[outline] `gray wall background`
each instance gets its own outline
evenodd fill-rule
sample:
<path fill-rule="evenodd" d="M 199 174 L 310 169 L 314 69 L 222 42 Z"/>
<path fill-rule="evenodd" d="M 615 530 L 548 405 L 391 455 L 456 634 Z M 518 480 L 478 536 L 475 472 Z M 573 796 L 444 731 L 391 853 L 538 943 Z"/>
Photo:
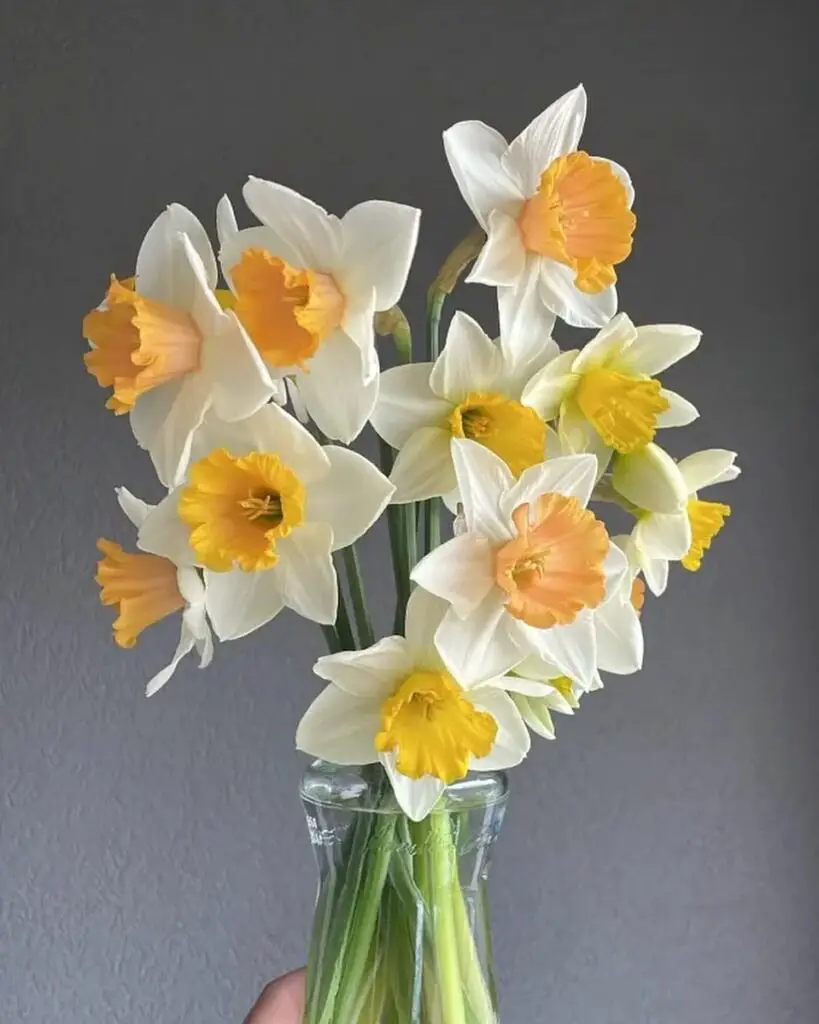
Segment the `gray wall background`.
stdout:
<path fill-rule="evenodd" d="M 612 681 L 515 773 L 513 799 L 493 875 L 494 919 L 504 1021 L 558 1024 L 812 1024 L 817 1014 L 819 702 L 815 672 L 815 507 L 817 139 L 812 90 L 816 20 L 794 3 L 512 2 L 294 4 L 263 0 L 234 3 L 6 0 L 0 34 L 0 439 L 0 1020 L 4 1022 L 239 1022 L 265 980 L 303 961 L 315 875 L 295 789 L 304 762 L 292 749 L 297 717 L 318 687 L 309 670 L 322 638 L 295 617 L 219 651 L 208 673 L 187 664 L 159 697 L 145 702 L 142 686 L 174 642 L 173 628 L 155 628 L 131 654 L 116 650 L 92 580 L 97 536 L 129 537 L 114 501 L 115 483 L 156 499 L 150 466 L 81 364 L 80 316 L 100 298 L 110 272 L 129 273 L 143 231 L 166 202 L 182 200 L 208 221 L 223 189 L 236 197 L 247 172 L 289 183 L 337 212 L 373 195 L 423 206 L 423 232 L 405 307 L 416 317 L 438 262 L 471 223 L 442 158 L 440 131 L 458 118 L 479 117 L 512 135 L 553 98 L 583 79 L 591 95 L 586 147 L 624 163 L 635 177 L 639 223 L 634 257 L 622 269 L 622 305 L 638 323 L 681 320 L 705 330 L 703 348 L 666 378 L 701 407 L 702 420 L 667 440 L 675 454 L 713 445 L 739 449 L 745 475 L 727 492 L 735 512 L 698 577 L 677 571 L 665 600 L 646 604 L 648 653 L 642 677 Z M 377 604 L 390 592 L 382 534 L 364 544 L 368 580 Z M 476 286 L 462 290 L 458 303 L 490 320 L 489 294 Z"/>

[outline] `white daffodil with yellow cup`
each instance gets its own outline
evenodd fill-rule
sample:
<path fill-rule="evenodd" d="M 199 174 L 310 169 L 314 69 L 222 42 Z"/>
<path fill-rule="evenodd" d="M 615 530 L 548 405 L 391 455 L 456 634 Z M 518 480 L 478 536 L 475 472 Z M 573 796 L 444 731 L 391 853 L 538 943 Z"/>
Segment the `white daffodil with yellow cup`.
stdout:
<path fill-rule="evenodd" d="M 150 697 L 176 675 L 175 686 L 192 686 L 185 655 L 227 671 L 213 645 L 302 618 L 319 626 L 327 648 L 302 692 L 270 657 L 271 708 L 283 688 L 304 701 L 294 745 L 314 758 L 300 785 L 320 881 L 308 959 L 305 1024 L 498 1024 L 485 878 L 510 791 L 506 771 L 525 761 L 532 735 L 554 739 L 556 714 L 589 714 L 641 668 L 654 620 L 651 600 L 670 589 L 670 565 L 697 570 L 731 509 L 700 497 L 700 490 L 738 476 L 734 453 L 714 448 L 677 460 L 676 431 L 658 432 L 692 423 L 698 410 L 658 377 L 700 345 L 700 331 L 680 325 L 637 326 L 617 309 L 616 276 L 632 250 L 634 189 L 620 165 L 580 150 L 587 96 L 580 85 L 551 104 L 512 143 L 480 121 L 462 121 L 444 132 L 445 156 L 479 225 L 454 246 L 429 288 L 426 321 L 415 332 L 400 305 L 417 241 L 420 212 L 414 206 L 364 198 L 339 218 L 283 184 L 250 177 L 243 190 L 249 222 L 242 226 L 226 196 L 213 214 L 218 256 L 204 223 L 178 203 L 158 213 L 131 265 L 135 276 L 112 279 L 103 302 L 90 295 L 83 327 L 86 366 L 149 455 L 158 479 L 154 505 L 119 487 L 118 501 L 130 524 L 123 539 L 101 539 L 96 575 L 102 604 L 114 610 L 113 639 L 122 650 L 148 642 L 153 624 L 180 615 L 180 636 L 172 661 L 147 684 Z M 446 301 L 474 262 L 468 279 L 495 289 L 499 323 L 482 325 L 459 309 L 443 324 Z M 557 318 L 571 327 L 597 327 L 597 336 L 561 350 L 551 333 Z M 387 527 L 359 557 L 358 543 L 384 515 Z M 393 580 L 386 581 L 376 547 L 388 538 Z M 381 572 L 372 615 L 363 570 Z M 368 432 L 377 463 L 349 445 Z"/>

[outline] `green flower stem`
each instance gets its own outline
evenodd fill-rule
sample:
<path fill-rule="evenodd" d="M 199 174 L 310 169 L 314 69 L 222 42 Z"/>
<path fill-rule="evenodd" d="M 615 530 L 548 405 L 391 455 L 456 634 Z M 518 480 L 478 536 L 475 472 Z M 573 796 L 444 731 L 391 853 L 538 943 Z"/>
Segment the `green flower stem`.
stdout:
<path fill-rule="evenodd" d="M 340 646 L 340 650 L 356 650 L 356 644 L 349 616 L 343 591 L 339 581 L 337 586 L 338 594 L 338 602 L 337 615 L 335 627 L 339 640 Z"/>
<path fill-rule="evenodd" d="M 434 944 L 441 1004 L 444 1024 L 467 1024 L 462 985 L 458 944 L 458 931 L 453 907 L 452 894 L 453 886 L 459 885 L 457 855 L 452 838 L 449 813 L 443 812 L 433 812 L 429 817 L 430 840 L 432 845 L 430 862 Z"/>
<path fill-rule="evenodd" d="M 387 520 L 396 592 L 396 607 L 394 621 L 394 632 L 400 634 L 403 630 L 404 611 L 409 597 L 410 587 L 409 573 L 410 567 L 408 559 L 406 519 L 405 506 L 392 504 L 387 507 Z M 380 467 L 385 476 L 389 476 L 394 462 L 394 451 L 383 439 L 379 438 L 379 455 Z"/>
<path fill-rule="evenodd" d="M 371 846 L 358 897 L 355 901 L 343 970 L 334 1007 L 329 1008 L 332 1015 L 322 1014 L 321 1024 L 338 1024 L 356 1021 L 355 1006 L 367 973 L 371 948 L 376 932 L 380 907 L 394 845 L 396 818 L 391 814 L 378 815 L 372 830 Z"/>
<path fill-rule="evenodd" d="M 362 575 L 355 545 L 350 545 L 342 550 L 342 558 L 346 571 L 360 647 L 365 648 L 373 645 L 375 641 L 374 633 L 367 605 Z"/>
<path fill-rule="evenodd" d="M 322 625 L 321 628 L 330 653 L 336 653 L 341 652 L 342 648 L 338 633 L 334 625 Z"/>

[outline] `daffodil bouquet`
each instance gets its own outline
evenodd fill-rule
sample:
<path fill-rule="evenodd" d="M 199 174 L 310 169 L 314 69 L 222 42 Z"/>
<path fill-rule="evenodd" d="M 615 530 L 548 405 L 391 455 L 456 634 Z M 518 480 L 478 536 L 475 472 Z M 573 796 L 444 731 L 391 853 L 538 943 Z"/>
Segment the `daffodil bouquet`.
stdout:
<path fill-rule="evenodd" d="M 734 453 L 714 448 L 676 460 L 656 442 L 657 430 L 687 425 L 698 415 L 694 405 L 662 384 L 657 375 L 698 347 L 699 330 L 668 324 L 636 327 L 618 308 L 615 267 L 630 255 L 635 225 L 632 183 L 622 166 L 579 150 L 587 96 L 580 86 L 553 103 L 510 143 L 481 121 L 460 122 L 444 132 L 445 155 L 478 226 L 453 250 L 430 288 L 423 342 L 415 346 L 400 301 L 417 240 L 420 211 L 380 199 L 363 202 L 338 218 L 286 186 L 250 177 L 242 193 L 255 223 L 240 228 L 227 196 L 217 207 L 218 257 L 201 222 L 183 206 L 172 204 L 151 225 L 138 253 L 134 277 L 112 280 L 102 303 L 83 320 L 87 369 L 111 395 L 106 405 L 129 422 L 168 493 L 155 507 L 119 487 L 118 502 L 136 532 L 136 552 L 103 538 L 97 576 L 103 604 L 117 606 L 114 641 L 129 649 L 147 626 L 179 612 L 181 636 L 170 663 L 149 681 L 147 694 L 157 693 L 190 651 L 207 666 L 219 641 L 237 641 L 288 609 L 320 625 L 330 652 L 317 659 L 314 673 L 327 684 L 303 714 L 295 744 L 316 759 L 301 786 L 321 876 L 310 957 L 306 1019 L 310 1024 L 489 1024 L 497 1019 L 484 891 L 488 859 L 507 797 L 505 770 L 524 760 L 533 734 L 554 738 L 553 712 L 572 714 L 583 695 L 602 687 L 601 673 L 630 674 L 642 667 L 644 589 L 663 595 L 672 561 L 695 571 L 730 510 L 698 493 L 739 475 Z M 386 511 L 396 590 L 393 636 L 376 638 L 354 544 Z M 500 331 L 494 339 L 463 311 L 453 313 L 440 344 L 443 304 L 468 269 L 467 280 L 497 289 Z M 555 321 L 599 332 L 581 347 L 561 352 L 552 336 Z M 369 423 L 379 438 L 380 468 L 350 447 Z M 601 515 L 604 508 L 633 521 L 630 532 L 612 536 Z M 392 346 L 394 367 L 381 372 L 378 351 Z"/>

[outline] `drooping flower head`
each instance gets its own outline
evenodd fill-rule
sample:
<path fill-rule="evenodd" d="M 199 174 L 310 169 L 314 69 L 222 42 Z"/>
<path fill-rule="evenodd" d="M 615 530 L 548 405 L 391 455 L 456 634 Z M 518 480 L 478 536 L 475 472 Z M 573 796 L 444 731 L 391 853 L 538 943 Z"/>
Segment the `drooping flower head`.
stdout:
<path fill-rule="evenodd" d="M 465 776 L 469 770 L 507 769 L 523 760 L 529 748 L 529 738 L 522 720 L 506 690 L 521 688 L 524 692 L 539 694 L 547 689 L 541 684 L 505 677 L 494 678 L 484 673 L 461 675 L 441 655 L 432 641 L 447 611 L 447 603 L 416 587 L 407 606 L 405 637 L 391 636 L 362 651 L 345 652 L 319 658 L 314 672 L 329 683 L 305 714 L 297 730 L 296 745 L 309 754 L 341 764 L 381 763 L 386 769 L 400 807 L 415 821 L 426 817 L 448 785 Z"/>
<path fill-rule="evenodd" d="M 556 316 L 577 327 L 602 327 L 617 310 L 616 267 L 630 255 L 636 220 L 631 210 L 634 194 L 629 177 L 619 165 L 578 150 L 586 113 L 586 92 L 580 85 L 541 113 L 511 144 L 495 130 L 478 121 L 459 122 L 444 133 L 444 148 L 462 195 L 489 238 L 468 279 L 500 288 L 502 327 L 510 327 L 520 316 L 547 338 Z"/>
<path fill-rule="evenodd" d="M 593 612 L 613 596 L 628 566 L 624 554 L 610 543 L 605 527 L 586 507 L 596 478 L 596 459 L 590 455 L 555 458 L 525 470 L 517 480 L 503 461 L 486 448 L 466 439 L 454 442 L 455 468 L 467 530 L 427 555 L 412 571 L 413 580 L 452 604 L 435 638 L 444 659 L 467 670 L 474 663 L 491 665 L 494 672 L 504 672 L 528 654 L 536 654 L 554 664 L 560 672 L 587 686 L 597 669 Z"/>
<path fill-rule="evenodd" d="M 216 294 L 217 266 L 206 232 L 192 212 L 175 203 L 160 214 L 147 233 L 137 257 L 135 278 L 121 282 L 113 277 L 104 304 L 86 315 L 82 330 L 92 347 L 85 357 L 86 366 L 101 386 L 113 388 L 106 406 L 118 414 L 129 413 L 137 442 L 149 451 L 161 482 L 171 487 L 183 477 L 195 432 L 211 407 L 225 420 L 239 420 L 253 413 L 275 395 L 277 387 L 235 313 L 223 310 Z"/>
<path fill-rule="evenodd" d="M 100 538 L 98 547 L 103 556 L 98 564 L 96 580 L 100 587 L 100 599 L 103 605 L 117 607 L 118 616 L 113 625 L 114 641 L 122 648 L 132 648 L 143 631 L 152 625 L 177 612 L 182 612 L 180 640 L 171 663 L 152 678 L 147 687 L 147 696 L 153 695 L 169 680 L 182 658 L 195 648 L 200 656 L 200 667 L 206 667 L 212 659 L 213 645 L 205 610 L 205 590 L 190 553 L 171 550 L 162 545 L 150 552 L 127 552 L 116 542 Z M 118 488 L 119 505 L 135 527 L 140 528 L 154 507 L 136 498 L 124 488 Z"/>
<path fill-rule="evenodd" d="M 307 412 L 328 437 L 349 443 L 359 434 L 376 401 L 379 364 L 374 339 L 373 314 L 393 307 L 403 290 L 416 244 L 420 210 L 383 200 L 360 203 L 339 218 L 285 186 L 251 177 L 243 189 L 245 201 L 262 225 L 240 230 L 227 196 L 219 204 L 218 223 L 221 246 L 220 261 L 233 293 L 233 308 L 275 377 L 293 377 Z"/>
<path fill-rule="evenodd" d="M 205 569 L 208 612 L 217 634 L 222 641 L 241 637 L 267 623 L 286 606 L 314 621 L 329 624 L 336 620 L 337 582 L 331 552 L 352 544 L 374 523 L 394 492 L 388 480 L 364 457 L 336 445 L 321 446 L 293 417 L 275 405 L 268 405 L 241 423 L 227 424 L 209 417 L 199 433 L 186 483 L 172 491 L 141 526 L 140 544 L 150 550 L 158 544 L 182 552 Z"/>

